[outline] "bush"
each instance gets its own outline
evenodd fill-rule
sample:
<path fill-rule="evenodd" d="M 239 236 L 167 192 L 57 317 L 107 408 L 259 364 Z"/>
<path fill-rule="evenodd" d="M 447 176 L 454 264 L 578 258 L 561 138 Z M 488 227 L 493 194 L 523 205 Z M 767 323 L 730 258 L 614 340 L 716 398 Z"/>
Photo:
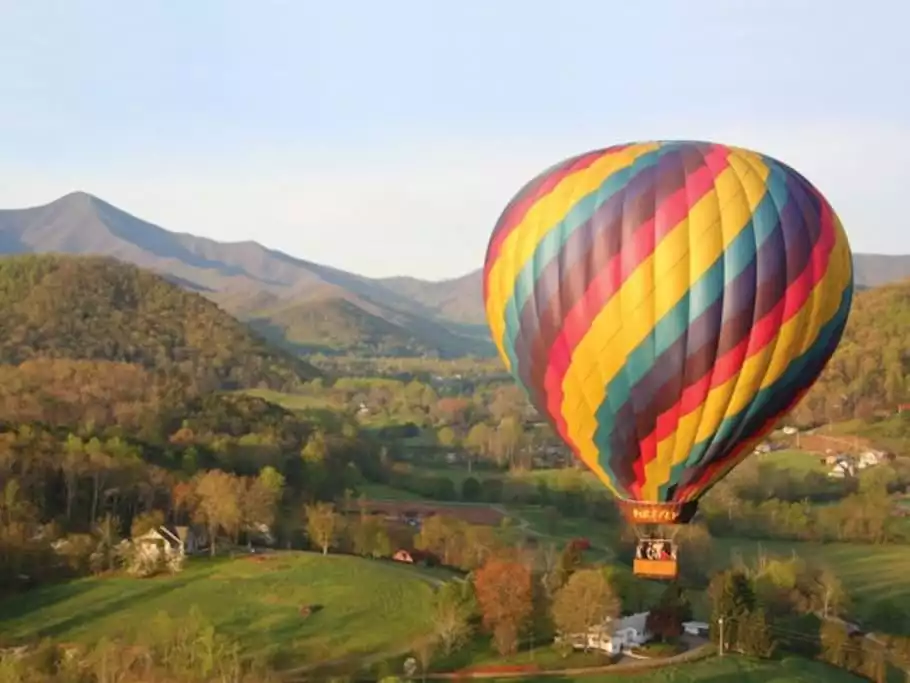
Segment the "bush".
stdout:
<path fill-rule="evenodd" d="M 480 482 L 474 477 L 468 477 L 463 481 L 461 494 L 464 501 L 473 502 L 479 501 L 482 498 L 483 492 Z"/>

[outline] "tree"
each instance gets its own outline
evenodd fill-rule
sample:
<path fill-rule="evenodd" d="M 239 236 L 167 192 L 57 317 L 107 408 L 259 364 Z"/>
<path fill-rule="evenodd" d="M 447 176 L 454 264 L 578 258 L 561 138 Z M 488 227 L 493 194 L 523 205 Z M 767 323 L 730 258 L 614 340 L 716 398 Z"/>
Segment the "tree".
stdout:
<path fill-rule="evenodd" d="M 456 435 L 454 431 L 451 427 L 442 427 L 437 434 L 437 438 L 439 445 L 446 447 L 453 447 L 456 443 Z"/>
<path fill-rule="evenodd" d="M 232 536 L 238 531 L 242 521 L 242 512 L 238 492 L 237 480 L 232 474 L 219 470 L 209 470 L 199 475 L 195 481 L 194 491 L 197 502 L 195 513 L 196 521 L 206 526 L 210 541 L 210 552 L 213 557 L 216 551 L 216 539 L 219 529 Z"/>
<path fill-rule="evenodd" d="M 79 481 L 86 471 L 88 467 L 84 444 L 81 438 L 70 433 L 65 444 L 63 456 L 61 460 L 61 468 L 63 472 L 66 491 L 66 519 L 71 521 L 74 502 L 77 494 Z"/>
<path fill-rule="evenodd" d="M 484 625 L 492 632 L 496 648 L 503 655 L 512 653 L 517 649 L 519 635 L 528 622 L 533 612 L 533 596 L 531 571 L 525 564 L 514 561 L 491 558 L 475 573 L 474 582 L 475 590 Z"/>
<path fill-rule="evenodd" d="M 682 624 L 691 618 L 692 614 L 691 606 L 677 583 L 670 583 L 666 588 L 657 604 L 649 611 L 646 621 L 647 628 L 656 637 L 665 642 L 672 641 L 681 636 L 683 631 Z"/>
<path fill-rule="evenodd" d="M 834 573 L 827 569 L 822 569 L 816 577 L 817 593 L 822 613 L 824 619 L 827 619 L 829 615 L 837 616 L 847 599 L 847 594 L 840 581 Z"/>
<path fill-rule="evenodd" d="M 579 569 L 573 573 L 563 587 L 556 592 L 551 609 L 554 624 L 561 633 L 566 635 L 587 634 L 592 628 L 603 625 L 607 619 L 618 617 L 620 610 L 620 605 L 601 569 Z"/>
<path fill-rule="evenodd" d="M 429 552 L 440 558 L 443 564 L 450 566 L 456 566 L 460 561 L 464 553 L 464 524 L 461 520 L 440 515 L 435 515 L 424 520 L 420 531 L 415 538 L 414 542 L 417 549 Z"/>
<path fill-rule="evenodd" d="M 475 502 L 480 500 L 482 496 L 482 488 L 480 483 L 475 477 L 467 477 L 462 483 L 461 494 L 462 500 L 470 502 Z"/>
<path fill-rule="evenodd" d="M 165 520 L 163 512 L 159 510 L 153 510 L 149 512 L 142 513 L 133 518 L 130 529 L 131 537 L 135 538 L 142 535 L 152 529 L 156 529 L 164 524 Z"/>
<path fill-rule="evenodd" d="M 248 528 L 261 524 L 269 528 L 273 527 L 285 486 L 285 477 L 271 466 L 266 466 L 260 472 L 256 479 L 246 479 L 243 494 L 240 500 L 242 508 L 244 525 Z"/>
<path fill-rule="evenodd" d="M 845 661 L 846 651 L 849 647 L 849 635 L 846 627 L 842 622 L 830 620 L 824 620 L 821 626 L 820 633 L 820 637 L 822 652 L 822 658 L 829 663 L 841 668 Z"/>
<path fill-rule="evenodd" d="M 448 655 L 469 639 L 471 628 L 469 621 L 472 613 L 472 596 L 466 596 L 462 588 L 462 584 L 470 588 L 470 583 L 450 582 L 441 587 L 435 596 L 433 625 L 434 635 L 438 641 L 445 655 Z"/>
<path fill-rule="evenodd" d="M 391 540 L 386 527 L 382 519 L 362 514 L 350 527 L 350 539 L 355 553 L 362 556 L 383 557 L 391 554 Z"/>
<path fill-rule="evenodd" d="M 338 519 L 333 505 L 329 503 L 317 503 L 305 506 L 306 527 L 309 538 L 320 547 L 323 555 L 327 554 L 329 548 L 336 536 Z"/>
<path fill-rule="evenodd" d="M 643 582 L 622 565 L 613 564 L 604 566 L 602 570 L 614 594 L 619 598 L 624 611 L 633 612 L 639 612 L 645 608 L 647 599 L 647 590 Z"/>
<path fill-rule="evenodd" d="M 547 580 L 550 594 L 555 594 L 569 579 L 572 575 L 582 564 L 582 551 L 576 543 L 569 542 L 564 547 L 559 557 L 556 567 L 550 574 Z"/>
<path fill-rule="evenodd" d="M 725 646 L 738 647 L 740 639 L 739 632 L 747 617 L 756 606 L 756 595 L 750 579 L 744 572 L 737 570 L 727 570 L 714 576 L 711 580 L 708 587 L 708 594 L 712 607 L 711 631 L 712 639 L 719 639 L 718 624 L 723 618 Z"/>
<path fill-rule="evenodd" d="M 748 656 L 767 658 L 772 656 L 776 647 L 776 644 L 770 629 L 770 625 L 764 610 L 757 608 L 748 613 L 738 626 L 737 649 L 744 654 Z"/>

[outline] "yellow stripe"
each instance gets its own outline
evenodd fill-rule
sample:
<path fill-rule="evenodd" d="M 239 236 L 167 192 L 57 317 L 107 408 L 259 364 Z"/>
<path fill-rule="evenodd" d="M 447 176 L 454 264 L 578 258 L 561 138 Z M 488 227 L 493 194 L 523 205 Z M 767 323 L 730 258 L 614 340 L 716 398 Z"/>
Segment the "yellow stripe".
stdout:
<path fill-rule="evenodd" d="M 746 150 L 738 149 L 727 158 L 731 172 L 724 180 L 719 176 L 716 188 L 719 201 L 714 205 L 717 211 L 704 219 L 714 226 L 711 239 L 722 240 L 724 250 L 745 229 L 766 193 L 769 170 L 759 156 Z M 717 428 L 723 416 L 716 408 L 712 414 L 706 403 L 680 420 L 675 431 L 657 445 L 657 456 L 646 465 L 642 495 L 645 500 L 657 500 L 659 487 L 669 480 L 671 467 L 687 458 L 693 444 L 697 442 L 699 427 L 706 422 Z M 722 254 L 711 244 L 708 266 Z M 705 245 L 693 241 L 693 247 L 697 253 L 704 251 Z M 692 282 L 696 281 L 698 276 L 693 274 Z"/>
<path fill-rule="evenodd" d="M 593 460 L 590 451 L 585 453 L 580 450 L 575 443 L 569 440 L 569 444 L 576 455 L 595 475 L 599 480 L 612 494 L 618 498 L 622 497 L 607 474 L 600 464 L 595 450 Z"/>
<path fill-rule="evenodd" d="M 798 355 L 805 353 L 816 341 L 822 329 L 838 311 L 843 295 L 852 277 L 852 258 L 846 236 L 839 218 L 835 215 L 836 242 L 830 258 L 826 274 L 813 290 L 811 295 L 812 301 L 807 303 L 807 308 L 810 304 L 813 308 L 812 318 L 807 326 L 811 333 L 805 334 L 799 347 Z M 702 489 L 692 492 L 687 499 L 700 496 L 744 458 L 738 456 L 720 469 Z M 767 434 L 763 432 L 756 435 L 746 443 L 741 445 L 741 453 L 750 453 L 755 445 Z M 788 357 L 783 364 L 783 368 L 771 381 L 766 377 L 762 384 L 762 389 L 767 388 L 785 372 L 790 363 Z M 736 410 L 731 409 L 727 414 L 736 414 Z M 816 301 L 822 302 L 816 307 Z"/>
<path fill-rule="evenodd" d="M 713 434 L 722 420 L 745 409 L 757 392 L 770 386 L 780 378 L 794 357 L 802 354 L 814 344 L 825 324 L 836 314 L 849 278 L 850 256 L 845 242 L 838 240 L 825 275 L 812 291 L 811 296 L 797 314 L 783 325 L 774 340 L 758 353 L 746 360 L 738 375 L 712 390 L 706 400 L 702 411 L 695 411 L 681 420 L 679 430 L 697 428 L 696 435 L 690 443 L 698 443 Z M 674 453 L 673 465 L 685 461 L 688 451 Z"/>
<path fill-rule="evenodd" d="M 724 199 L 743 192 L 734 167 L 728 167 L 715 180 L 715 186 L 692 207 L 689 213 L 657 246 L 654 253 L 631 274 L 619 291 L 598 314 L 573 355 L 563 386 L 564 395 L 562 408 L 567 424 L 567 431 L 586 461 L 597 459 L 597 450 L 592 439 L 597 426 L 595 412 L 605 398 L 606 386 L 622 367 L 628 355 L 651 331 L 654 320 L 662 318 L 684 296 L 688 283 L 700 278 L 747 223 L 751 214 L 745 201 L 727 203 Z M 657 297 L 654 287 L 654 274 L 660 272 L 661 287 L 668 290 Z M 725 226 L 738 226 L 737 230 L 723 231 L 718 223 L 722 204 Z M 677 271 L 685 273 L 686 286 L 679 286 L 683 280 Z M 764 177 L 754 181 L 764 184 Z"/>
<path fill-rule="evenodd" d="M 635 144 L 616 153 L 603 156 L 587 168 L 564 178 L 555 188 L 532 206 L 519 225 L 515 227 L 502 244 L 499 254 L 490 271 L 486 311 L 493 338 L 508 369 L 510 365 L 507 355 L 503 353 L 502 344 L 505 328 L 505 309 L 514 287 L 515 280 L 546 233 L 560 221 L 575 201 L 597 189 L 612 174 L 630 165 L 641 156 L 660 147 L 657 143 Z"/>

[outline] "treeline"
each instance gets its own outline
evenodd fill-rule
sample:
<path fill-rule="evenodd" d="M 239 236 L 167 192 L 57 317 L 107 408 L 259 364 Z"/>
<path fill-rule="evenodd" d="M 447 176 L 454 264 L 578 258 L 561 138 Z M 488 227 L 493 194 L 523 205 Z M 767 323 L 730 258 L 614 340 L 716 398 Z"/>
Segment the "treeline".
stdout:
<path fill-rule="evenodd" d="M 197 523 L 213 529 L 211 519 L 220 532 L 235 539 L 253 523 L 269 525 L 288 518 L 281 510 L 320 500 L 331 500 L 356 487 L 366 475 L 375 479 L 381 467 L 378 444 L 344 419 L 308 420 L 260 399 L 241 395 L 211 394 L 161 406 L 157 412 L 136 412 L 137 428 L 129 432 L 119 419 L 67 426 L 33 422 L 7 426 L 0 431 L 0 479 L 4 484 L 0 530 L 0 586 L 15 587 L 27 576 L 27 582 L 45 580 L 74 567 L 48 560 L 56 542 L 74 535 L 90 536 L 105 548 L 128 536 L 136 520 L 154 518 L 174 524 Z M 267 514 L 270 504 L 264 490 L 279 488 L 278 513 Z M 291 541 L 295 532 L 278 524 L 273 530 L 281 543 Z M 83 538 L 75 545 L 95 549 Z"/>
<path fill-rule="evenodd" d="M 546 451 L 567 453 L 548 425 L 538 422 L 522 391 L 514 384 L 479 380 L 468 387 L 455 390 L 434 383 L 415 380 L 405 381 L 383 378 L 345 378 L 333 380 L 315 380 L 301 390 L 301 394 L 315 398 L 330 410 L 355 417 L 363 424 L 372 426 L 385 437 L 399 439 L 421 439 L 408 444 L 409 448 L 421 447 L 428 451 L 457 451 L 475 466 L 502 469 L 531 469 L 537 457 Z"/>
<path fill-rule="evenodd" d="M 800 476 L 791 471 L 747 460 L 711 490 L 700 503 L 701 516 L 713 535 L 802 541 L 874 543 L 906 542 L 906 528 L 893 513 L 894 500 L 889 494 L 905 490 L 910 484 L 910 463 L 902 459 L 890 464 L 880 464 L 862 472 L 860 477 L 832 480 L 821 473 L 810 472 Z"/>
<path fill-rule="evenodd" d="M 910 402 L 910 301 L 910 282 L 875 288 L 857 293 L 843 339 L 819 380 L 793 413 L 793 419 L 798 424 L 809 426 L 855 418 L 869 419 L 878 411 L 893 413 L 899 403 Z"/>

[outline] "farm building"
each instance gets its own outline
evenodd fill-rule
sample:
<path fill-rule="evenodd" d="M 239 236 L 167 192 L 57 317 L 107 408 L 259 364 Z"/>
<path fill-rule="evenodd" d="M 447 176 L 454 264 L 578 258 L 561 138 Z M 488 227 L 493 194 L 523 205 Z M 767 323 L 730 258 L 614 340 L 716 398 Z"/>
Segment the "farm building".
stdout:
<path fill-rule="evenodd" d="M 707 637 L 709 632 L 709 624 L 705 622 L 695 621 L 687 621 L 682 624 L 684 633 L 691 636 L 703 637 Z"/>
<path fill-rule="evenodd" d="M 437 558 L 430 553 L 417 550 L 398 549 L 392 556 L 393 561 L 411 564 L 418 564 L 431 565 L 438 564 Z"/>

